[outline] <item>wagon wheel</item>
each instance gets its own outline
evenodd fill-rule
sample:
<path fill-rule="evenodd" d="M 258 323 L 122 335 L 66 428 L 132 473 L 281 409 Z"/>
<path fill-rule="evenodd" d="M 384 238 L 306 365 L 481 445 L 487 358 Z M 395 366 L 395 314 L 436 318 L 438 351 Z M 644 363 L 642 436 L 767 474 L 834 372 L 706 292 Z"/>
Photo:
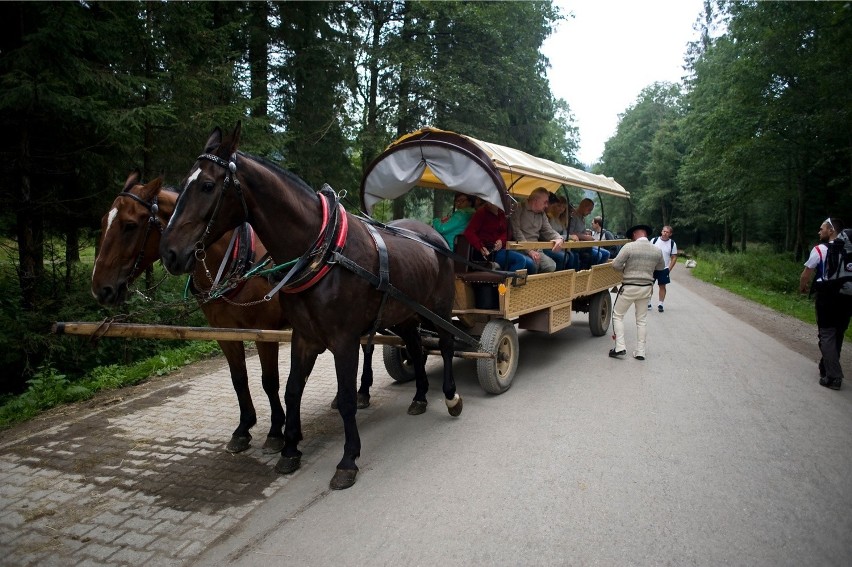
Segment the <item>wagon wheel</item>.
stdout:
<path fill-rule="evenodd" d="M 405 348 L 388 345 L 383 345 L 383 360 L 388 373 L 394 381 L 400 383 L 414 380 L 415 376 L 414 368 L 408 358 L 407 352 Z"/>
<path fill-rule="evenodd" d="M 485 391 L 491 394 L 500 394 L 508 390 L 511 385 L 518 363 L 519 347 L 516 328 L 513 323 L 504 319 L 493 319 L 485 325 L 481 338 L 481 347 L 484 351 L 495 355 L 495 358 L 485 358 L 477 360 L 477 374 L 480 384 Z"/>
<path fill-rule="evenodd" d="M 589 304 L 589 321 L 591 332 L 593 336 L 603 336 L 607 331 L 610 324 L 612 312 L 612 299 L 608 290 L 604 290 L 592 297 Z"/>

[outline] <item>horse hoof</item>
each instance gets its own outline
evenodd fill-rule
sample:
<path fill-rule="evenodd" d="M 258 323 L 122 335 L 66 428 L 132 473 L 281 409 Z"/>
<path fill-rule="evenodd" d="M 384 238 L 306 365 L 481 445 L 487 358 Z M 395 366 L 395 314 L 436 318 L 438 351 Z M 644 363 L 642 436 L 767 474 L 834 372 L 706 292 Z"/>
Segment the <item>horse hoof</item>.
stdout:
<path fill-rule="evenodd" d="M 276 437 L 268 436 L 262 448 L 262 454 L 269 454 L 280 453 L 284 446 L 284 437 Z"/>
<path fill-rule="evenodd" d="M 370 396 L 359 393 L 357 397 L 357 409 L 363 409 L 370 407 Z"/>
<path fill-rule="evenodd" d="M 462 397 L 457 394 L 452 400 L 445 400 L 447 405 L 448 411 L 451 417 L 455 417 L 459 416 L 462 412 L 463 406 L 463 401 Z"/>
<path fill-rule="evenodd" d="M 422 401 L 414 400 L 410 405 L 407 411 L 408 415 L 419 415 L 425 413 L 427 405 L 427 401 Z"/>
<path fill-rule="evenodd" d="M 291 474 L 300 468 L 300 462 L 301 456 L 286 457 L 282 455 L 275 466 L 275 471 L 281 474 Z"/>
<path fill-rule="evenodd" d="M 330 405 L 331 409 L 338 409 L 338 397 L 336 394 Z"/>
<path fill-rule="evenodd" d="M 355 483 L 358 470 L 344 469 L 337 469 L 328 486 L 333 490 L 341 490 L 349 488 Z"/>
<path fill-rule="evenodd" d="M 230 440 L 226 446 L 226 451 L 233 454 L 241 452 L 246 450 L 250 448 L 251 435 L 241 436 L 233 435 Z"/>

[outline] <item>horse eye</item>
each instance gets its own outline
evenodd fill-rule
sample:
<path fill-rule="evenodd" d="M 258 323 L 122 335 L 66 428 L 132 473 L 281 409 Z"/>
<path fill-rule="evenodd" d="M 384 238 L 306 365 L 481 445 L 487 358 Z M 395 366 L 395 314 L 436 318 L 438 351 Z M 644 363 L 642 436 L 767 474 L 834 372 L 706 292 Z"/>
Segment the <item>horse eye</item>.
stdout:
<path fill-rule="evenodd" d="M 124 224 L 122 228 L 123 232 L 128 233 L 132 232 L 137 230 L 138 226 L 138 224 L 134 222 L 129 222 Z"/>
<path fill-rule="evenodd" d="M 204 182 L 202 185 L 202 191 L 206 193 L 208 193 L 212 192 L 215 186 L 216 185 L 212 182 L 208 181 L 209 182 Z"/>

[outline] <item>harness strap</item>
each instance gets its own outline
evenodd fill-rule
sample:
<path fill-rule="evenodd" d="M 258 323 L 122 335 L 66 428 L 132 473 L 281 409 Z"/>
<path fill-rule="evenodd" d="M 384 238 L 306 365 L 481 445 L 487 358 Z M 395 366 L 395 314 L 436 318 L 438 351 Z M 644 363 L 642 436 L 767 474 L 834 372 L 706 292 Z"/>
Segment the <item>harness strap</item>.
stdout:
<path fill-rule="evenodd" d="M 392 285 L 388 283 L 386 294 L 399 301 L 414 311 L 444 330 L 451 333 L 457 338 L 469 345 L 479 348 L 479 342 L 450 323 L 440 316 L 418 303 L 412 300 Z M 367 270 L 345 256 L 340 251 L 335 251 L 332 255 L 333 261 L 339 264 L 365 279 L 374 286 L 378 286 L 379 282 L 379 277 Z"/>
<path fill-rule="evenodd" d="M 240 235 L 240 228 L 233 230 L 232 237 L 226 250 L 216 276 L 212 283 L 212 287 L 215 288 L 220 282 L 226 266 L 229 262 L 231 255 L 234 250 L 236 242 Z"/>
<path fill-rule="evenodd" d="M 379 259 L 379 282 L 376 287 L 378 291 L 383 292 L 380 304 L 373 327 L 369 335 L 368 342 L 368 346 L 372 346 L 373 338 L 375 334 L 381 327 L 381 316 L 387 301 L 388 294 L 386 292 L 389 285 L 389 263 L 387 247 L 383 239 L 377 229 L 371 225 L 366 225 L 375 244 Z"/>
<path fill-rule="evenodd" d="M 297 293 L 305 290 L 313 286 L 325 276 L 332 267 L 328 259 L 333 253 L 344 248 L 348 232 L 348 217 L 335 192 L 329 187 L 325 185 L 318 194 L 322 207 L 323 222 L 318 236 L 312 247 L 300 257 L 284 277 L 264 298 L 267 302 L 279 291 L 286 293 Z"/>
<path fill-rule="evenodd" d="M 443 246 L 437 245 L 422 238 L 420 234 L 407 229 L 382 223 L 370 217 L 359 215 L 355 216 L 368 226 L 374 226 L 400 237 L 407 238 L 429 247 L 446 257 L 479 271 L 484 271 L 499 274 L 506 278 L 512 278 L 513 284 L 516 282 L 517 274 L 509 271 L 497 270 L 477 264 Z"/>

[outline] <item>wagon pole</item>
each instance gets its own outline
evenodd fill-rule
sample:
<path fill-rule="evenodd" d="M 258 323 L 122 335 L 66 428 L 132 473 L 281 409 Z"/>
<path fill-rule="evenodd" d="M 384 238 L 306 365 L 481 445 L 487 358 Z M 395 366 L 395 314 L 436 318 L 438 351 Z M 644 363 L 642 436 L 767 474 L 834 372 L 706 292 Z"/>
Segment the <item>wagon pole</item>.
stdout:
<path fill-rule="evenodd" d="M 292 330 L 276 330 L 221 328 L 179 326 L 121 323 L 65 322 L 57 322 L 52 325 L 52 333 L 59 335 L 77 335 L 100 338 L 107 337 L 150 339 L 246 341 L 265 342 L 292 342 Z M 400 347 L 405 347 L 404 343 L 400 337 L 376 334 L 372 338 L 372 343 Z M 492 354 L 481 352 L 455 351 L 454 356 L 462 358 L 493 358 Z M 424 339 L 425 353 L 436 355 L 440 353 L 428 339 Z M 365 336 L 361 338 L 361 344 L 367 344 L 369 338 Z"/>

